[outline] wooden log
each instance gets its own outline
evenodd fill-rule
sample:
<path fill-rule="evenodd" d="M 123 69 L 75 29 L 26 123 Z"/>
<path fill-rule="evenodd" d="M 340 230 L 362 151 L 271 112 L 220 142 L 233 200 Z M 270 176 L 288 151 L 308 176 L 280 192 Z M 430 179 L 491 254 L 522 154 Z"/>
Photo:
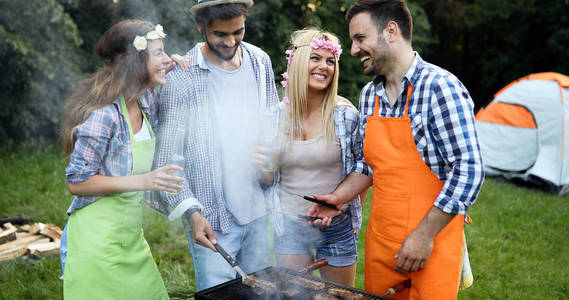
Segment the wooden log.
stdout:
<path fill-rule="evenodd" d="M 26 224 L 20 227 L 26 232 L 16 232 L 19 230 L 14 225 L 8 222 L 3 224 L 6 229 L 0 229 L 0 261 L 10 260 L 25 255 L 29 253 L 35 255 L 55 255 L 59 253 L 62 231 L 59 227 L 53 224 L 35 223 L 30 225 Z"/>
<path fill-rule="evenodd" d="M 28 225 L 28 224 L 22 226 L 21 228 L 26 231 L 34 234 L 40 232 L 40 228 L 42 223 L 33 223 L 32 225 Z"/>
<path fill-rule="evenodd" d="M 16 233 L 17 229 L 15 227 L 5 230 L 3 230 L 0 234 L 0 244 L 3 244 L 10 241 L 16 240 Z"/>
<path fill-rule="evenodd" d="M 27 232 L 16 232 L 16 237 L 17 239 L 21 239 L 32 236 L 36 236 L 36 234 Z"/>
<path fill-rule="evenodd" d="M 20 257 L 24 255 L 29 251 L 27 247 L 22 247 L 18 248 L 15 248 L 11 249 L 8 251 L 0 253 L 0 262 L 2 261 L 6 261 L 11 260 L 15 258 Z"/>
<path fill-rule="evenodd" d="M 49 238 L 40 236 L 40 239 L 33 241 L 27 244 L 26 247 L 28 247 L 40 245 L 47 244 L 51 242 Z"/>
<path fill-rule="evenodd" d="M 27 236 L 20 239 L 18 239 L 0 245 L 0 254 L 11 251 L 14 249 L 17 249 L 23 247 L 27 247 L 29 244 L 42 238 L 45 238 L 40 235 L 33 235 L 31 236 Z"/>
<path fill-rule="evenodd" d="M 53 224 L 44 224 L 40 223 L 40 228 L 39 233 L 46 236 L 50 237 L 53 240 L 60 240 L 62 235 L 62 230 L 57 226 Z"/>
<path fill-rule="evenodd" d="M 8 222 L 9 223 L 4 223 L 4 227 L 8 230 L 17 230 L 17 228 L 12 224 Z"/>
<path fill-rule="evenodd" d="M 28 248 L 31 254 L 38 255 L 38 256 L 43 255 L 47 255 L 58 254 L 60 246 L 59 243 L 55 242 L 48 242 L 46 243 L 37 244 L 35 243 L 33 244 L 28 246 Z"/>

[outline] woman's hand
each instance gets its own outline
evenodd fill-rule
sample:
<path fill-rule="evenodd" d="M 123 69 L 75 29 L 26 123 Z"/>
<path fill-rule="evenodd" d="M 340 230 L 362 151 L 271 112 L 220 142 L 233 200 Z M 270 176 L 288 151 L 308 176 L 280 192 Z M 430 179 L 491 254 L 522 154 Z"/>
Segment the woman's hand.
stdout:
<path fill-rule="evenodd" d="M 329 208 L 315 203 L 312 204 L 307 213 L 308 216 L 316 217 L 320 218 L 309 223 L 317 227 L 326 227 L 330 225 L 332 221 L 332 218 L 339 214 L 340 210 Z"/>
<path fill-rule="evenodd" d="M 185 71 L 189 71 L 190 64 L 190 60 L 188 55 L 181 56 L 177 54 L 174 54 L 169 57 L 172 61 L 172 62 L 168 71 L 172 70 L 176 65 L 179 65 L 181 69 Z"/>
<path fill-rule="evenodd" d="M 184 171 L 180 166 L 170 164 L 154 170 L 148 173 L 144 174 L 144 178 L 143 182 L 145 190 L 160 190 L 165 191 L 171 193 L 178 193 L 182 187 L 181 183 L 184 181 L 184 178 L 169 174 L 178 171 Z"/>

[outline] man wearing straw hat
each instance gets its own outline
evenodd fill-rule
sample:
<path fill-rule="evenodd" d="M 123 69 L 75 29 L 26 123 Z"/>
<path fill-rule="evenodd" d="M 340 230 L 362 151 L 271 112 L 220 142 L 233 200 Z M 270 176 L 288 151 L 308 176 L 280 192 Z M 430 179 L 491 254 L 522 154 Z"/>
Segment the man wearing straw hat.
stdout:
<path fill-rule="evenodd" d="M 187 234 L 196 276 L 196 287 L 199 291 L 235 278 L 237 273 L 215 250 L 214 244 L 219 243 L 231 256 L 236 257 L 240 266 L 248 273 L 267 267 L 269 263 L 267 218 L 263 190 L 249 161 L 251 151 L 255 144 L 259 113 L 278 102 L 271 61 L 268 55 L 257 47 L 242 41 L 245 33 L 245 20 L 254 1 L 248 0 L 201 0 L 189 10 L 194 14 L 197 27 L 206 43 L 199 43 L 188 52 L 191 62 L 189 72 L 176 68 L 168 74 L 167 83 L 162 89 L 160 96 L 159 135 L 155 167 L 166 165 L 172 156 L 176 139 L 182 138 L 184 142 L 183 148 L 185 181 L 179 194 L 160 193 L 151 204 L 173 220 L 181 217 Z"/>

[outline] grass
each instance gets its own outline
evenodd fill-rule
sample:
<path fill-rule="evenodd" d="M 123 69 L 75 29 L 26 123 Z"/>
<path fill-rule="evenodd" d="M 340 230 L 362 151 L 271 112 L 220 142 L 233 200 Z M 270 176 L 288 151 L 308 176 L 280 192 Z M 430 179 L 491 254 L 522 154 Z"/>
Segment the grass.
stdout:
<path fill-rule="evenodd" d="M 569 299 L 569 196 L 558 197 L 533 189 L 519 186 L 487 177 L 477 202 L 469 213 L 474 223 L 466 226 L 469 253 L 475 279 L 473 287 L 459 293 L 459 299 Z M 0 217 L 12 217 L 21 216 L 31 218 L 38 222 L 51 223 L 63 227 L 67 219 L 65 212 L 71 200 L 64 183 L 64 170 L 67 160 L 56 146 L 23 146 L 22 147 L 0 150 L 0 168 L 2 179 L 0 183 Z M 145 234 L 168 290 L 173 299 L 190 299 L 194 293 L 193 268 L 185 236 L 180 222 L 172 222 L 147 207 L 144 212 L 144 226 Z M 17 259 L 0 265 L 0 299 L 62 299 L 62 282 L 58 279 L 60 269 L 58 257 L 45 257 L 37 261 Z M 360 254 L 357 271 L 356 287 L 363 289 L 363 247 L 366 233 L 362 229 L 358 243 Z M 363 210 L 365 225 L 369 217 L 370 195 Z"/>

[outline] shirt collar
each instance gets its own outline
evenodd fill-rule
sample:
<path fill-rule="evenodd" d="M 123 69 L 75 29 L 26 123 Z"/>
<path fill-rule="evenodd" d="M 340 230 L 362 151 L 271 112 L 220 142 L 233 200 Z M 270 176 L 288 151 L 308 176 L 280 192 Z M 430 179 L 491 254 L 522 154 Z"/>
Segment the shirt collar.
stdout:
<path fill-rule="evenodd" d="M 410 67 L 406 73 L 403 82 L 404 84 L 411 83 L 412 86 L 414 86 L 420 74 L 420 67 L 423 63 L 423 61 L 419 54 L 415 51 L 414 52 L 414 58 L 412 63 Z"/>
<path fill-rule="evenodd" d="M 200 44 L 199 42 L 195 48 L 196 50 L 196 59 L 193 63 L 202 69 L 206 69 L 209 70 L 209 67 L 201 50 L 202 48 L 205 44 L 205 42 L 201 42 Z"/>
<path fill-rule="evenodd" d="M 141 97 L 139 102 L 142 110 L 146 113 L 148 114 L 149 110 L 148 97 L 153 97 L 154 95 L 152 90 L 150 89 L 148 89 Z"/>
<path fill-rule="evenodd" d="M 412 63 L 402 79 L 402 89 L 405 90 L 409 82 L 413 86 L 417 80 L 420 70 L 420 66 L 422 65 L 423 61 L 419 54 L 414 50 L 414 58 Z M 380 93 L 379 91 L 383 90 L 385 81 L 385 75 L 376 75 L 373 79 L 373 85 L 376 91 L 376 95 Z"/>
<path fill-rule="evenodd" d="M 148 98 L 151 97 L 155 97 L 155 95 L 151 89 L 148 89 L 139 99 L 139 103 L 142 111 L 144 111 L 147 115 L 150 111 L 150 107 L 148 102 Z M 121 103 L 121 98 L 119 97 L 112 103 L 115 104 L 118 108 L 120 113 L 124 112 L 123 111 Z"/>
<path fill-rule="evenodd" d="M 413 61 L 411 65 L 405 74 L 402 80 L 402 84 L 405 85 L 410 82 L 413 84 L 416 80 L 417 75 L 418 77 L 418 66 L 420 66 L 421 65 L 423 61 L 419 54 L 415 51 L 414 52 L 414 57 Z M 376 75 L 373 79 L 373 85 L 377 87 L 381 82 L 382 85 L 385 81 L 385 76 L 383 75 Z"/>

